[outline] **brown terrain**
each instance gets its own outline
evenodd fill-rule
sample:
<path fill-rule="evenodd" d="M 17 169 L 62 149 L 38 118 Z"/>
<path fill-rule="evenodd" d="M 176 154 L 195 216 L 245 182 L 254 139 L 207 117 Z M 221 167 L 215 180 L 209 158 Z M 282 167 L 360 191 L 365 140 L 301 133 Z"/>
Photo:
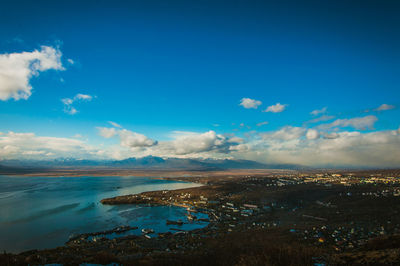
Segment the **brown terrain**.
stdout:
<path fill-rule="evenodd" d="M 348 171 L 312 171 L 304 172 L 281 170 L 239 170 L 206 172 L 172 171 L 106 170 L 63 170 L 46 172 L 46 176 L 63 176 L 106 175 L 149 176 L 201 183 L 203 186 L 186 189 L 145 192 L 135 195 L 128 195 L 101 200 L 103 204 L 178 205 L 188 210 L 186 223 L 196 218 L 196 212 L 207 213 L 209 224 L 204 228 L 192 231 L 160 234 L 153 239 L 144 234 L 140 236 L 133 235 L 111 239 L 95 237 L 105 232 L 80 235 L 71 239 L 62 247 L 46 250 L 36 250 L 13 254 L 0 254 L 0 265 L 40 265 L 54 263 L 61 263 L 65 265 L 76 265 L 82 263 L 97 263 L 101 264 L 116 263 L 124 265 L 338 265 L 400 265 L 400 170 Z M 127 231 L 133 228 L 122 227 L 116 228 L 113 232 Z M 43 173 L 27 173 L 32 176 L 45 174 Z M 179 221 L 169 221 L 176 224 L 179 228 Z"/>

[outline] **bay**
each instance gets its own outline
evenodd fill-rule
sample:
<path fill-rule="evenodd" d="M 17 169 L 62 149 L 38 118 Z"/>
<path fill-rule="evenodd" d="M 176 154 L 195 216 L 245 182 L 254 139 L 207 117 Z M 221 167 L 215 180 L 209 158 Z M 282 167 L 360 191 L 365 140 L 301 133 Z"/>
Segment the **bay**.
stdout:
<path fill-rule="evenodd" d="M 191 230 L 204 227 L 207 223 L 201 222 L 187 222 L 185 214 L 186 209 L 173 206 L 159 206 L 151 207 L 135 205 L 121 205 L 113 206 L 100 204 L 101 199 L 115 196 L 140 193 L 145 191 L 164 190 L 171 190 L 199 186 L 198 184 L 185 182 L 165 180 L 146 177 L 96 177 L 87 176 L 81 177 L 34 177 L 0 176 L 0 251 L 19 252 L 32 249 L 52 248 L 63 245 L 72 235 L 109 230 L 123 225 L 136 226 L 140 228 L 125 234 L 140 234 L 140 229 L 144 228 L 152 228 L 156 233 L 171 231 L 171 227 L 166 224 L 166 220 L 176 220 L 181 219 L 186 222 L 178 229 Z M 208 216 L 200 214 L 199 218 L 205 218 Z"/>

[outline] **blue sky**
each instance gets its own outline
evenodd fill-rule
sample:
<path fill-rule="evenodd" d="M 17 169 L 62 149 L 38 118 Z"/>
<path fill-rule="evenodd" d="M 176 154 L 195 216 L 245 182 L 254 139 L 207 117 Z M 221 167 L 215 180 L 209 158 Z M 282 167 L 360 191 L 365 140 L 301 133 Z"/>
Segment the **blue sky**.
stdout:
<path fill-rule="evenodd" d="M 122 158 L 148 155 L 198 157 L 228 157 L 252 159 L 265 162 L 292 162 L 313 165 L 343 165 L 347 164 L 370 165 L 375 158 L 364 158 L 365 151 L 377 151 L 377 158 L 388 147 L 400 148 L 399 132 L 400 80 L 400 4 L 396 1 L 200 1 L 108 1 L 8 1 L 4 1 L 0 13 L 0 54 L 4 57 L 0 63 L 0 93 L 0 133 L 0 158 L 12 158 L 99 157 Z M 69 154 L 56 147 L 43 147 L 40 141 L 34 148 L 17 140 L 9 132 L 16 134 L 34 134 L 33 142 L 42 136 L 55 141 L 80 141 L 71 145 L 80 147 L 78 152 L 72 147 Z M 10 90 L 21 92 L 21 76 L 11 74 L 10 69 L 21 67 L 22 62 L 28 64 L 28 84 L 23 86 L 31 94 L 20 100 L 10 96 Z M 329 148 L 329 153 L 324 160 L 315 163 L 312 157 L 302 156 L 305 149 L 331 147 L 334 142 L 344 141 L 343 149 L 339 151 Z M 40 55 L 31 60 L 27 54 L 15 61 L 8 58 L 12 54 L 32 53 L 36 50 Z M 378 161 L 377 166 L 396 166 L 400 161 L 390 158 Z M 245 97 L 262 103 L 247 109 L 240 104 Z M 120 124 L 106 139 L 100 129 L 114 127 L 108 121 Z M 32 64 L 51 58 L 53 65 L 35 69 Z M 292 139 L 277 137 L 278 132 L 294 131 L 298 131 Z M 277 112 L 262 112 L 279 103 L 284 107 Z M 326 121 L 305 123 L 323 115 Z M 306 134 L 311 129 L 316 130 L 318 136 L 311 137 Z M 188 152 L 180 149 L 189 143 L 194 146 Z M 365 149 L 354 152 L 354 145 L 365 145 Z M 336 162 L 337 157 L 358 159 Z M 325 111 L 315 115 L 309 114 L 314 110 L 322 110 L 325 106 Z M 71 99 L 72 103 L 64 104 L 62 99 Z M 45 52 L 43 46 L 55 49 Z M 333 133 L 338 134 L 335 138 L 326 136 Z M 382 141 L 375 147 L 377 138 Z M 10 78 L 16 79 L 10 86 Z M 78 94 L 88 96 L 81 99 Z"/>

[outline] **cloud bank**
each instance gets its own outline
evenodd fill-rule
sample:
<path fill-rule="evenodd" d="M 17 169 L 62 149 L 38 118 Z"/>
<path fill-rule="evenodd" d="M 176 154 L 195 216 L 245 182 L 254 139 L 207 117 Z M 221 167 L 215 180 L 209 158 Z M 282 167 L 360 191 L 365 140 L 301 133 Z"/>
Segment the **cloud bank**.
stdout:
<path fill-rule="evenodd" d="M 0 158 L 15 159 L 51 159 L 63 157 L 70 157 L 87 159 L 88 158 L 98 158 L 102 156 L 102 151 L 87 144 L 81 140 L 70 138 L 46 137 L 38 136 L 33 133 L 21 133 L 9 132 L 0 134 Z"/>
<path fill-rule="evenodd" d="M 290 163 L 321 167 L 398 167 L 400 164 L 400 134 L 399 130 L 388 130 L 365 133 L 357 131 L 344 131 L 325 134 L 321 137 L 320 133 L 314 129 L 307 130 L 299 128 L 285 127 L 281 129 L 273 132 L 261 133 L 259 139 L 253 139 L 248 142 L 248 150 L 240 154 L 235 157 L 251 159 L 271 163 Z"/>
<path fill-rule="evenodd" d="M 0 158 L 15 159 L 49 159 L 63 157 L 89 159 L 107 158 L 112 159 L 123 159 L 131 157 L 141 157 L 150 155 L 164 157 L 195 158 L 227 158 L 248 159 L 268 163 L 291 163 L 319 167 L 398 167 L 400 163 L 400 129 L 370 132 L 358 131 L 347 131 L 327 132 L 312 128 L 286 126 L 277 130 L 247 134 L 245 140 L 232 134 L 219 134 L 212 130 L 200 133 L 175 131 L 170 134 L 171 140 L 160 141 L 154 140 L 142 134 L 125 129 L 113 128 L 98 128 L 99 135 L 105 138 L 117 140 L 117 144 L 106 146 L 102 145 L 96 146 L 88 145 L 87 140 L 72 138 L 63 138 L 38 136 L 33 133 L 0 133 Z"/>

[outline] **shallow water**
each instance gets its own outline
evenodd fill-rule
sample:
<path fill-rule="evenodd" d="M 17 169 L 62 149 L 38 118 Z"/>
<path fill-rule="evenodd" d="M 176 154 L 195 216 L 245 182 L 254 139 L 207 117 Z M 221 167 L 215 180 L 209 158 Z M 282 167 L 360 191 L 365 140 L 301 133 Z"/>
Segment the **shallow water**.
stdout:
<path fill-rule="evenodd" d="M 116 206 L 102 205 L 99 201 L 104 198 L 147 191 L 185 188 L 198 186 L 198 184 L 175 181 L 171 181 L 141 177 L 26 177 L 0 176 L 0 251 L 17 252 L 33 249 L 51 248 L 62 245 L 68 240 L 69 236 L 84 233 L 108 230 L 123 225 L 136 226 L 140 229 L 130 231 L 124 234 L 140 234 L 141 228 L 153 228 L 156 233 L 169 231 L 173 228 L 188 230 L 204 227 L 207 223 L 201 222 L 188 223 L 181 226 L 174 225 L 166 226 L 166 220 L 176 220 L 181 219 L 186 222 L 185 209 L 172 206 L 147 207 L 135 205 L 120 205 Z M 199 218 L 207 217 L 200 214 Z"/>

